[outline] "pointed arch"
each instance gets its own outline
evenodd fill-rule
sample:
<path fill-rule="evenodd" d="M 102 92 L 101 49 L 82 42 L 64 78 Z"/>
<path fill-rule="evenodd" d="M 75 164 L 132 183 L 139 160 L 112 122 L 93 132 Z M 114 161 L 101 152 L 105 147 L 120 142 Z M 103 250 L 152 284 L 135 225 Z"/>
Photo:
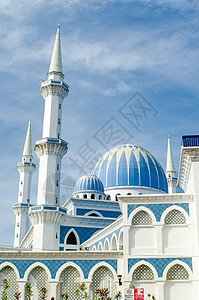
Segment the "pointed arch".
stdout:
<path fill-rule="evenodd" d="M 2 262 L 4 263 L 0 264 L 0 273 L 2 269 L 6 267 L 10 267 L 15 271 L 17 280 L 17 282 L 20 278 L 19 272 L 16 266 L 10 262 Z"/>
<path fill-rule="evenodd" d="M 33 294 L 31 298 L 33 300 L 41 299 L 42 297 L 42 288 L 46 288 L 47 294 L 47 298 L 49 298 L 49 279 L 48 275 L 46 271 L 43 267 L 39 266 L 37 266 L 33 268 L 32 269 L 29 273 L 27 279 L 27 284 L 30 284 Z M 27 299 L 27 294 L 25 295 L 25 299 Z M 27 288 L 26 291 L 27 292 Z"/>
<path fill-rule="evenodd" d="M 143 265 L 147 266 L 152 271 L 154 275 L 154 277 L 153 281 L 156 281 L 158 278 L 158 274 L 156 269 L 153 265 L 148 262 L 144 260 L 142 260 L 138 262 L 130 269 L 128 277 L 129 282 L 130 281 L 132 281 L 133 274 L 135 270 L 139 267 Z"/>
<path fill-rule="evenodd" d="M 26 281 L 28 280 L 28 277 L 30 273 L 34 268 L 39 267 L 43 268 L 46 272 L 48 276 L 48 280 L 51 280 L 52 279 L 50 270 L 48 268 L 46 265 L 40 262 L 36 262 L 34 263 L 28 267 L 26 271 L 25 272 L 23 279 Z"/>
<path fill-rule="evenodd" d="M 71 245 L 79 247 L 80 243 L 79 235 L 78 234 L 74 228 L 71 228 L 67 233 L 64 239 L 64 245 L 66 246 L 67 245 Z M 67 240 L 69 236 L 72 232 L 73 233 L 76 239 L 76 242 L 78 243 L 74 244 L 67 244 Z"/>
<path fill-rule="evenodd" d="M 117 238 L 115 233 L 114 233 L 111 238 L 111 250 L 117 250 Z"/>
<path fill-rule="evenodd" d="M 102 214 L 95 210 L 93 210 L 88 212 L 83 216 L 90 216 L 91 214 L 95 214 L 99 217 L 103 217 Z"/>
<path fill-rule="evenodd" d="M 76 290 L 78 289 L 81 282 L 83 282 L 80 280 L 84 277 L 81 278 L 81 276 L 79 270 L 75 267 L 77 266 L 72 266 L 69 262 L 69 265 L 63 269 L 61 273 L 60 272 L 58 290 L 60 295 L 63 293 L 67 292 L 69 296 L 69 299 L 79 299 L 76 294 Z"/>
<path fill-rule="evenodd" d="M 146 207 L 142 206 L 140 206 L 138 207 L 132 211 L 128 219 L 128 223 L 131 227 L 133 219 L 136 214 L 143 211 L 144 212 L 148 214 L 151 219 L 152 223 L 151 221 L 152 224 L 150 225 L 154 225 L 156 222 L 156 218 L 152 211 Z"/>
<path fill-rule="evenodd" d="M 180 223 L 185 225 L 189 224 L 189 219 L 190 219 L 186 211 L 181 207 L 177 205 L 172 205 L 166 209 L 162 214 L 160 222 L 163 226 L 164 225 L 166 217 L 168 216 L 168 214 L 175 210 L 180 212 L 184 217 L 185 219 L 185 223 Z M 179 224 L 178 222 L 177 224 Z"/>
<path fill-rule="evenodd" d="M 119 234 L 118 243 L 118 248 L 119 250 L 123 250 L 123 229 L 121 229 Z"/>
<path fill-rule="evenodd" d="M 69 267 L 73 267 L 77 269 L 80 274 L 81 282 L 84 282 L 84 274 L 82 270 L 76 263 L 72 262 L 68 262 L 64 264 L 58 269 L 58 270 L 55 277 L 55 281 L 59 281 L 60 280 L 60 276 L 63 271 L 67 268 Z"/>
<path fill-rule="evenodd" d="M 2 295 L 4 288 L 4 280 L 7 280 L 8 286 L 6 290 L 8 300 L 12 300 L 13 298 L 13 296 L 17 291 L 18 293 L 19 287 L 17 279 L 17 275 L 14 268 L 11 266 L 7 264 L 1 268 L 0 273 L 0 293 L 2 297 L 4 295 Z M 3 297 L 2 298 L 3 300 Z"/>
<path fill-rule="evenodd" d="M 96 294 L 96 289 L 103 288 L 108 288 L 110 297 L 112 297 L 116 294 L 117 290 L 117 287 L 114 278 L 114 274 L 110 267 L 103 264 L 103 265 L 97 267 L 97 265 L 96 264 L 94 272 L 92 272 L 91 282 L 92 282 L 90 287 L 91 297 L 94 298 L 95 298 Z"/>
<path fill-rule="evenodd" d="M 100 241 L 98 245 L 98 250 L 101 251 L 103 250 L 102 242 Z"/>
<path fill-rule="evenodd" d="M 165 269 L 164 270 L 163 274 L 163 278 L 166 282 L 167 278 L 167 275 L 169 270 L 176 265 L 179 265 L 183 267 L 188 273 L 189 279 L 186 280 L 192 280 L 192 271 L 191 269 L 187 264 L 180 260 L 175 260 L 173 261 L 167 265 Z"/>
<path fill-rule="evenodd" d="M 98 263 L 94 266 L 92 268 L 89 273 L 88 277 L 88 281 L 90 281 L 91 283 L 93 275 L 96 270 L 101 267 L 107 267 L 112 272 L 114 277 L 114 281 L 118 281 L 117 275 L 115 269 L 109 264 L 106 262 L 102 261 Z"/>
<path fill-rule="evenodd" d="M 104 250 L 107 251 L 110 249 L 110 246 L 108 238 L 106 238 L 104 245 Z"/>

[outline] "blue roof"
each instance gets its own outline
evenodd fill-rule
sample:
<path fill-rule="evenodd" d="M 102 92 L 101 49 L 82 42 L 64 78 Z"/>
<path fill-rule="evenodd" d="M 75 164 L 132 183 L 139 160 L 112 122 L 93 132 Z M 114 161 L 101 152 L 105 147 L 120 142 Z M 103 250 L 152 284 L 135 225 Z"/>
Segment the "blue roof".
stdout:
<path fill-rule="evenodd" d="M 121 186 L 138 186 L 149 187 L 161 190 L 168 192 L 167 180 L 163 169 L 158 161 L 154 157 L 154 156 L 144 149 L 140 147 L 129 144 L 125 144 L 116 147 L 105 153 L 99 160 L 96 165 L 94 170 L 94 174 L 100 178 L 106 188 L 110 187 Z"/>
<path fill-rule="evenodd" d="M 188 136 L 182 136 L 182 143 L 183 147 L 186 147 L 199 146 L 199 135 L 190 135 Z"/>
<path fill-rule="evenodd" d="M 80 177 L 75 186 L 74 190 L 75 192 L 82 191 L 91 191 L 104 192 L 104 188 L 103 184 L 99 178 L 97 176 L 93 175 L 85 175 L 81 177 Z"/>

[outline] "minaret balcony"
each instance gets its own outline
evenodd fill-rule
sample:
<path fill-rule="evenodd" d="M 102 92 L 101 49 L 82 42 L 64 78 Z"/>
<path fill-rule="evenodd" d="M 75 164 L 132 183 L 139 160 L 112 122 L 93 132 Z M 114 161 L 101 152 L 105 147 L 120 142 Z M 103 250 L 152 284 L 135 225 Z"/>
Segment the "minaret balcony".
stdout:
<path fill-rule="evenodd" d="M 31 162 L 19 162 L 17 165 L 17 169 L 19 173 L 26 171 L 28 171 L 32 174 L 35 170 L 36 168 L 36 164 L 35 164 Z"/>
<path fill-rule="evenodd" d="M 67 211 L 66 209 L 56 206 L 38 205 L 40 206 L 32 206 L 29 211 L 29 215 L 28 213 L 30 219 L 33 224 L 44 223 L 48 223 L 48 222 L 53 224 L 58 223 L 60 223 L 62 217 L 66 215 Z"/>
<path fill-rule="evenodd" d="M 50 95 L 55 95 L 60 96 L 63 100 L 68 94 L 69 90 L 69 86 L 63 81 L 53 80 L 50 79 L 42 82 L 40 91 L 45 100 L 45 98 Z"/>
<path fill-rule="evenodd" d="M 44 155 L 57 155 L 61 157 L 61 158 L 67 153 L 68 149 L 68 143 L 65 141 L 61 139 L 55 138 L 42 138 L 44 139 L 37 140 L 35 144 L 35 149 L 34 149 L 39 158 Z"/>

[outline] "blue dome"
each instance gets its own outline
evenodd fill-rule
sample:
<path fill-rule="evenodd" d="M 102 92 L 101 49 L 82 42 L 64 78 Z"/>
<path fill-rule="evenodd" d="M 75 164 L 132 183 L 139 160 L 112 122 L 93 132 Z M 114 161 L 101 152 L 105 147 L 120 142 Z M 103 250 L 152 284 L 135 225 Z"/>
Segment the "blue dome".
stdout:
<path fill-rule="evenodd" d="M 85 175 L 81 177 L 80 177 L 76 184 L 74 188 L 74 192 L 85 191 L 93 191 L 100 192 L 104 193 L 104 188 L 103 184 L 99 178 L 97 176 L 93 175 Z"/>
<path fill-rule="evenodd" d="M 119 186 L 140 186 L 153 188 L 161 190 L 168 192 L 167 180 L 164 172 L 159 162 L 154 158 L 152 154 L 140 147 L 129 144 L 125 144 L 116 147 L 105 153 L 99 160 L 96 165 L 94 170 L 94 174 L 99 177 L 104 184 L 105 188 Z"/>

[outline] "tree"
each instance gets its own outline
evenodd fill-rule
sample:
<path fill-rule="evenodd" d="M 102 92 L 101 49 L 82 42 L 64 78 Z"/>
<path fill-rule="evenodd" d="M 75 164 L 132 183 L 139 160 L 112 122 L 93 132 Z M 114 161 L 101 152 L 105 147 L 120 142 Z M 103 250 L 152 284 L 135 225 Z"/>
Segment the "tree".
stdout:
<path fill-rule="evenodd" d="M 8 299 L 7 292 L 8 286 L 9 288 L 8 280 L 6 277 L 3 281 L 3 290 L 4 288 L 2 296 L 2 300 L 7 300 Z"/>
<path fill-rule="evenodd" d="M 89 295 L 87 291 L 87 287 L 86 287 L 85 283 L 82 283 L 76 291 L 76 293 L 75 291 L 76 295 L 80 296 L 80 298 L 85 300 L 89 298 Z"/>
<path fill-rule="evenodd" d="M 16 292 L 14 295 L 14 297 L 17 299 L 15 300 L 19 300 L 21 296 L 21 292 Z"/>
<path fill-rule="evenodd" d="M 109 292 L 108 288 L 105 288 L 101 289 L 96 289 L 96 291 L 97 299 L 104 300 L 111 300 L 111 297 L 109 296 Z"/>
<path fill-rule="evenodd" d="M 67 300 L 69 296 L 67 292 L 63 292 L 65 293 L 61 293 L 60 295 L 62 299 L 63 300 Z"/>
<path fill-rule="evenodd" d="M 33 293 L 32 288 L 29 282 L 26 286 L 26 292 L 28 300 L 31 300 L 31 296 L 33 296 Z"/>
<path fill-rule="evenodd" d="M 42 294 L 42 300 L 45 300 L 47 296 L 47 290 L 44 286 L 41 290 Z"/>

